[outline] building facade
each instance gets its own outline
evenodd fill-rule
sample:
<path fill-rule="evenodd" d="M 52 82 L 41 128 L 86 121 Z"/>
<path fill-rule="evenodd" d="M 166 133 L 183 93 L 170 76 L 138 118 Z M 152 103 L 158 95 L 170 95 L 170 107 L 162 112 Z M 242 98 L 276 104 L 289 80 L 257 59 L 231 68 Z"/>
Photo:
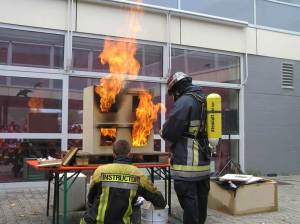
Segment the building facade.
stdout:
<path fill-rule="evenodd" d="M 20 180 L 25 175 L 24 158 L 47 156 L 56 156 L 73 145 L 82 146 L 82 126 L 83 88 L 99 84 L 99 79 L 108 73 L 108 67 L 99 63 L 98 56 L 102 50 L 105 39 L 119 40 L 127 37 L 128 17 L 129 8 L 138 5 L 143 7 L 143 15 L 139 18 L 140 29 L 137 35 L 137 57 L 141 65 L 140 75 L 134 81 L 129 73 L 126 87 L 143 87 L 151 90 L 154 95 L 154 101 L 163 103 L 167 108 L 167 112 L 161 112 L 154 128 L 155 150 L 162 151 L 168 150 L 168 146 L 160 137 L 158 132 L 167 117 L 172 101 L 166 93 L 166 80 L 168 71 L 182 71 L 192 75 L 194 84 L 202 86 L 205 93 L 217 92 L 222 96 L 223 136 L 218 151 L 216 170 L 221 170 L 230 159 L 240 164 L 242 170 L 253 173 L 277 173 L 281 174 L 300 173 L 300 144 L 297 139 L 300 135 L 300 6 L 297 1 L 253 0 L 200 1 L 180 0 L 145 0 L 142 4 L 131 1 L 111 0 L 0 0 L 0 182 Z"/>

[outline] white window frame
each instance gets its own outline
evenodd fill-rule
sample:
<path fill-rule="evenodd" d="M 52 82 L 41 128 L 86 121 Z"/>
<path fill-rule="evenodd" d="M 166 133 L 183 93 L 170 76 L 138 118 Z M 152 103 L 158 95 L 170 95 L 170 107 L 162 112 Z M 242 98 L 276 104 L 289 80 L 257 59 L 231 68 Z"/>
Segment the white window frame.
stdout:
<path fill-rule="evenodd" d="M 47 29 L 27 27 L 11 25 L 4 25 L 0 24 L 0 27 L 31 31 L 42 32 L 52 34 L 62 34 L 65 36 L 64 51 L 64 69 L 53 69 L 30 67 L 4 65 L 0 65 L 0 72 L 5 76 L 52 79 L 58 79 L 63 81 L 62 98 L 62 133 L 0 133 L 0 138 L 9 139 L 18 139 L 22 138 L 27 139 L 57 139 L 61 140 L 61 150 L 63 151 L 67 150 L 68 140 L 75 139 L 82 139 L 82 134 L 78 134 L 68 133 L 68 115 L 69 77 L 74 77 L 99 78 L 104 77 L 107 73 L 92 72 L 88 71 L 70 70 L 71 66 L 66 63 L 72 63 L 72 55 L 69 48 L 71 40 L 72 41 L 65 31 L 55 31 Z M 194 80 L 194 85 L 195 84 L 207 87 L 213 87 L 233 89 L 239 90 L 239 135 L 230 135 L 230 139 L 239 140 L 239 161 L 243 170 L 244 164 L 244 88 L 241 84 L 198 81 Z M 168 44 L 146 41 L 137 40 L 138 43 L 163 47 L 163 76 L 161 77 L 138 76 L 134 81 L 159 83 L 161 86 L 161 103 L 166 104 L 166 88 L 167 72 L 169 69 L 169 65 Z M 243 55 L 239 54 L 231 53 L 200 48 L 182 46 L 178 45 L 172 45 L 172 47 L 177 48 L 207 52 L 228 55 L 236 56 L 240 57 L 240 75 L 241 83 L 243 83 L 244 70 Z M 73 32 L 73 36 L 80 37 L 100 39 L 108 38 L 106 36 L 93 34 L 86 34 Z M 161 150 L 165 151 L 165 143 L 158 134 L 154 134 L 154 139 L 161 139 Z M 165 120 L 165 113 L 161 112 L 161 128 Z M 229 139 L 229 135 L 222 135 L 223 140 Z M 129 75 L 127 80 L 132 80 L 133 77 Z M 115 40 L 120 38 L 111 38 Z"/>
<path fill-rule="evenodd" d="M 68 102 L 68 83 L 69 77 L 65 75 L 63 70 L 48 69 L 42 68 L 25 67 L 19 66 L 14 66 L 0 65 L 0 71 L 2 76 L 11 77 L 37 78 L 53 80 L 62 80 L 62 118 L 61 125 L 62 129 L 60 133 L 0 133 L 0 138 L 5 139 L 54 139 L 61 140 L 61 150 L 63 151 L 67 149 L 67 145 L 68 117 L 68 104 L 65 102 Z"/>

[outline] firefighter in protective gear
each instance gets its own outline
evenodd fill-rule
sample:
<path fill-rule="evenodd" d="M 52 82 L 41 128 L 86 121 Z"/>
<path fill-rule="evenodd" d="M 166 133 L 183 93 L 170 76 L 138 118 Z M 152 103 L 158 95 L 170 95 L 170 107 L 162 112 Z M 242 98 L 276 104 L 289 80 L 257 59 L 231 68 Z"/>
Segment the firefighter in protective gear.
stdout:
<path fill-rule="evenodd" d="M 125 140 L 119 140 L 113 144 L 113 152 L 115 157 L 114 162 L 115 163 L 99 166 L 93 174 L 91 185 L 89 190 L 87 210 L 80 224 L 130 224 L 132 215 L 132 206 L 136 201 L 138 196 L 142 196 L 147 200 L 152 202 L 155 207 L 163 208 L 167 205 L 161 193 L 155 188 L 150 180 L 136 167 L 130 164 L 131 162 L 127 155 L 130 153 L 130 144 Z"/>
<path fill-rule="evenodd" d="M 177 72 L 168 78 L 168 90 L 169 94 L 173 95 L 175 101 L 170 113 L 169 117 L 164 124 L 161 132 L 162 138 L 172 143 L 171 148 L 172 157 L 171 164 L 171 175 L 174 180 L 174 186 L 180 205 L 184 211 L 183 216 L 183 224 L 201 224 L 205 223 L 207 212 L 207 203 L 210 186 L 210 151 L 206 131 L 206 111 L 205 107 L 206 97 L 202 92 L 200 87 L 192 85 L 192 78 L 181 72 Z"/>

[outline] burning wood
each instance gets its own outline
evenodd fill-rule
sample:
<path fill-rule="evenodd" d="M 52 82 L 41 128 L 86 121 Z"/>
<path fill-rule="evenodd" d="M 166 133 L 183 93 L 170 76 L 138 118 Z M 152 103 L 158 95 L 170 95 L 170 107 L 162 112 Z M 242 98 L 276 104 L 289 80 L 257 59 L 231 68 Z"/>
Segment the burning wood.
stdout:
<path fill-rule="evenodd" d="M 140 99 L 138 106 L 136 110 L 136 120 L 134 123 L 132 133 L 132 142 L 133 146 L 138 147 L 146 145 L 148 141 L 148 137 L 151 133 L 152 127 L 153 129 L 153 124 L 157 119 L 157 113 L 160 109 L 161 107 L 161 103 L 155 104 L 152 101 L 152 97 L 148 92 L 144 91 L 142 91 L 139 95 L 139 101 Z"/>
<path fill-rule="evenodd" d="M 101 128 L 100 131 L 101 135 L 105 137 L 107 136 L 110 137 L 115 138 L 116 136 L 117 131 L 116 128 Z"/>
<path fill-rule="evenodd" d="M 116 128 L 100 128 L 101 141 L 101 145 L 110 145 L 116 140 L 117 130 Z"/>

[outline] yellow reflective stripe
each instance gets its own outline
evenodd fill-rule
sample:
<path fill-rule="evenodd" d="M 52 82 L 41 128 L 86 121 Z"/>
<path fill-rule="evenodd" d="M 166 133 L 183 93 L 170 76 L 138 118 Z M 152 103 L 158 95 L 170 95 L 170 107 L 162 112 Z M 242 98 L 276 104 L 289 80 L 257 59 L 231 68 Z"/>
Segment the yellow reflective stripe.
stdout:
<path fill-rule="evenodd" d="M 207 171 L 211 168 L 210 167 L 209 165 L 201 166 L 195 166 L 179 165 L 172 165 L 171 169 L 181 171 L 199 171 L 199 172 L 203 171 Z"/>
<path fill-rule="evenodd" d="M 198 166 L 199 158 L 199 145 L 197 141 L 195 139 L 193 142 L 193 164 L 194 166 Z"/>
<path fill-rule="evenodd" d="M 189 134 L 196 136 L 198 132 L 199 128 L 200 127 L 189 127 Z"/>
<path fill-rule="evenodd" d="M 97 219 L 96 219 L 98 224 L 100 224 L 104 223 L 105 215 L 105 213 L 107 206 L 109 195 L 109 187 L 104 187 L 102 188 L 102 192 L 101 194 L 98 208 L 98 212 Z"/>
<path fill-rule="evenodd" d="M 128 202 L 128 207 L 123 217 L 123 220 L 124 224 L 130 224 L 131 222 L 132 206 L 132 201 L 136 194 L 136 191 L 134 190 L 130 190 L 130 194 Z"/>
<path fill-rule="evenodd" d="M 101 217 L 99 216 L 102 214 L 100 214 L 102 210 L 104 205 L 103 203 L 105 200 L 104 201 L 105 191 L 104 192 L 105 188 L 103 188 L 102 190 L 102 194 L 101 192 L 98 208 L 98 212 L 96 220 L 97 220 L 97 223 L 100 223 L 101 219 L 100 221 Z"/>
<path fill-rule="evenodd" d="M 109 189 L 111 188 L 107 187 L 106 192 L 107 190 L 106 198 L 105 196 L 105 201 L 102 213 L 103 221 L 104 222 L 105 217 L 105 213 L 107 208 L 109 195 Z"/>

